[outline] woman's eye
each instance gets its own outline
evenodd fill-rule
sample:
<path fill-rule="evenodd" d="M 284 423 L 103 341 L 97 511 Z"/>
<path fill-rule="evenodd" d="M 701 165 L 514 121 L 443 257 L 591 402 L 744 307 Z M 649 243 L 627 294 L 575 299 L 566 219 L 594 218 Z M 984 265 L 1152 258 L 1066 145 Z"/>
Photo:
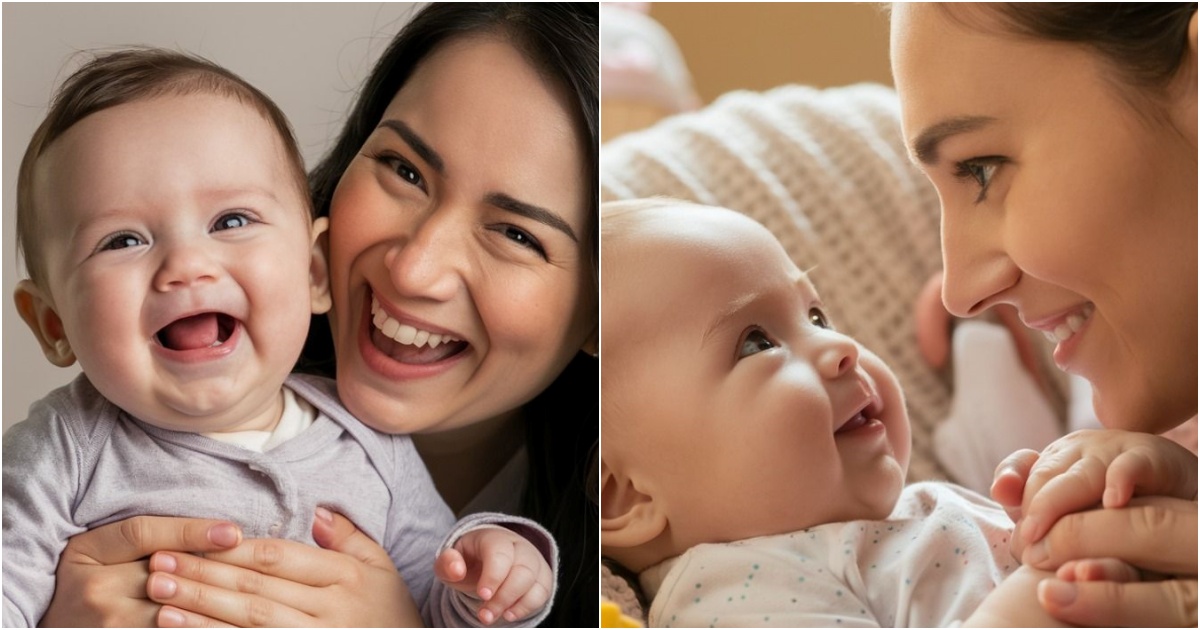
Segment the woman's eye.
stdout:
<path fill-rule="evenodd" d="M 501 225 L 494 229 L 507 239 L 515 243 L 520 246 L 534 251 L 545 258 L 545 251 L 537 239 L 527 232 L 515 226 L 509 225 Z"/>
<path fill-rule="evenodd" d="M 102 242 L 98 249 L 102 251 L 124 249 L 144 244 L 144 241 L 137 235 L 126 233 L 122 233 L 110 237 Z"/>
<path fill-rule="evenodd" d="M 420 173 L 412 164 L 396 155 L 388 154 L 378 155 L 376 159 L 385 165 L 399 177 L 407 183 L 423 190 L 425 189 L 425 181 Z"/>
<path fill-rule="evenodd" d="M 982 158 L 975 158 L 956 163 L 954 176 L 961 181 L 971 180 L 980 188 L 976 203 L 984 200 L 993 178 L 1004 159 L 1000 157 L 984 157 Z"/>
<path fill-rule="evenodd" d="M 251 220 L 243 214 L 239 213 L 229 213 L 218 218 L 213 227 L 213 231 L 220 231 L 234 229 L 247 226 L 251 223 Z"/>
<path fill-rule="evenodd" d="M 753 328 L 744 336 L 740 344 L 737 358 L 741 359 L 778 346 L 768 337 L 765 332 L 758 328 Z"/>
<path fill-rule="evenodd" d="M 811 307 L 808 313 L 809 322 L 818 327 L 826 329 L 832 329 L 834 328 L 828 317 L 821 307 Z"/>

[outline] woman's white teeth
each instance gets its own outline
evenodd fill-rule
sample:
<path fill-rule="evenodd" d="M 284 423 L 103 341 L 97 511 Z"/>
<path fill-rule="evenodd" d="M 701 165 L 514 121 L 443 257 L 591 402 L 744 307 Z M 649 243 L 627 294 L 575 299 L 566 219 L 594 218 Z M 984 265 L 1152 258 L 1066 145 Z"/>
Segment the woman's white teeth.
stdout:
<path fill-rule="evenodd" d="M 454 342 L 460 340 L 449 335 L 443 335 L 419 329 L 406 324 L 402 324 L 388 315 L 381 307 L 376 299 L 372 298 L 371 312 L 373 325 L 386 336 L 404 345 L 414 345 L 419 348 L 427 345 L 431 348 L 435 348 L 441 344 Z"/>
<path fill-rule="evenodd" d="M 1094 306 L 1088 303 L 1080 312 L 1069 315 L 1064 322 L 1060 324 L 1052 331 L 1043 331 L 1048 340 L 1053 343 L 1059 343 L 1067 340 L 1080 330 L 1094 311 Z"/>

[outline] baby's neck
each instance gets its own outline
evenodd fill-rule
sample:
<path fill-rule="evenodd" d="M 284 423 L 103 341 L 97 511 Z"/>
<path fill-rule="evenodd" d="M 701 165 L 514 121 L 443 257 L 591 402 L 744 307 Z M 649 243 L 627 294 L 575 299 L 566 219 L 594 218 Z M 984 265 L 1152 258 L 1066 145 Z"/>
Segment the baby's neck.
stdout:
<path fill-rule="evenodd" d="M 437 489 L 452 511 L 457 513 L 473 499 L 515 454 L 524 443 L 524 421 L 521 408 L 497 417 L 447 431 L 412 435 L 414 443 L 432 477 Z"/>
<path fill-rule="evenodd" d="M 271 432 L 275 430 L 279 423 L 284 410 L 284 397 L 283 390 L 281 387 L 275 395 L 268 400 L 259 410 L 249 415 L 246 419 L 231 426 L 215 431 L 205 433 L 235 433 L 251 431 Z"/>

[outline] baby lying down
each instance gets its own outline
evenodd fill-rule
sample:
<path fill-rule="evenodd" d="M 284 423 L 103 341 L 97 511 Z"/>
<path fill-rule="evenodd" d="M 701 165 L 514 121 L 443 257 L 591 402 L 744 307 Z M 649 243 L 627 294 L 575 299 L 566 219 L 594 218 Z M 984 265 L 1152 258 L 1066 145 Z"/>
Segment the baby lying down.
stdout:
<path fill-rule="evenodd" d="M 1037 581 L 1049 574 L 1016 563 L 1009 549 L 1013 523 L 997 503 L 947 482 L 904 485 L 910 450 L 909 424 L 901 387 L 891 370 L 875 355 L 834 328 L 813 285 L 766 228 L 733 211 L 670 200 L 648 200 L 605 205 L 602 214 L 602 551 L 637 574 L 651 604 L 648 623 L 653 626 L 826 626 L 1060 625 L 1035 602 Z M 1120 564 L 1092 564 L 1081 578 L 1133 579 Z"/>

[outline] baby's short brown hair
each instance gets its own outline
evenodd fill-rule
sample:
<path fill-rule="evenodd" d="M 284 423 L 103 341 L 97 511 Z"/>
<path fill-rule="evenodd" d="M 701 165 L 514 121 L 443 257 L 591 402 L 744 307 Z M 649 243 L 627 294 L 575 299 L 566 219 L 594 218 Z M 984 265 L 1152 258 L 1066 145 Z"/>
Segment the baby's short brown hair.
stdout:
<path fill-rule="evenodd" d="M 47 222 L 39 221 L 34 204 L 34 172 L 37 161 L 60 136 L 87 116 L 126 103 L 168 95 L 210 94 L 232 98 L 255 109 L 275 128 L 288 158 L 300 197 L 311 208 L 304 163 L 291 127 L 282 111 L 269 97 L 234 73 L 202 57 L 181 52 L 149 47 L 124 49 L 98 55 L 67 78 L 53 99 L 48 113 L 31 138 L 21 163 L 17 183 L 17 248 L 25 263 L 30 279 L 40 286 L 44 286 L 45 264 L 41 254 L 40 229 Z"/>

